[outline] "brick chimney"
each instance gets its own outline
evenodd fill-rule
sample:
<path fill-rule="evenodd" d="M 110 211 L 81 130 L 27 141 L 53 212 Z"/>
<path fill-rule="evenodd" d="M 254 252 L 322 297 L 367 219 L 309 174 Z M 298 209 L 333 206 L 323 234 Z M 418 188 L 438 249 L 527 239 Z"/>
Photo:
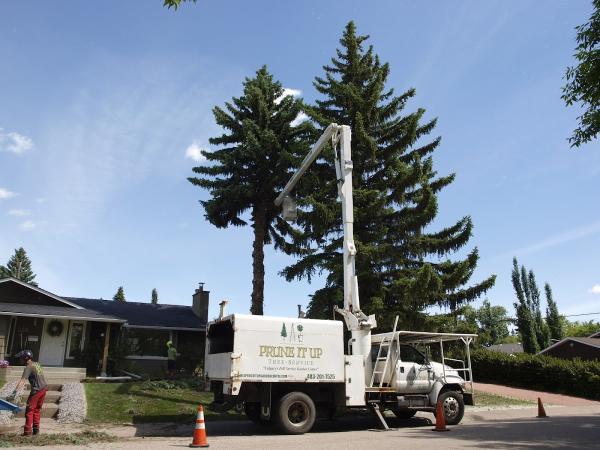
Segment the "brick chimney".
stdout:
<path fill-rule="evenodd" d="M 201 282 L 192 297 L 193 301 L 192 308 L 197 317 L 198 317 L 205 322 L 209 321 L 208 320 L 209 296 L 209 291 L 204 291 L 204 284 L 205 283 Z"/>

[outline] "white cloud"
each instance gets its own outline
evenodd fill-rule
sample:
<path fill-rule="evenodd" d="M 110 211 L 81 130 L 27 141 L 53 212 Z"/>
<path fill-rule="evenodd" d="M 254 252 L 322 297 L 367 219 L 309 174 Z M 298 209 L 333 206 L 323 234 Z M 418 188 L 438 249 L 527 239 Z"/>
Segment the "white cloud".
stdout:
<path fill-rule="evenodd" d="M 305 121 L 309 119 L 309 118 L 304 112 L 300 112 L 296 118 L 291 122 L 291 126 L 295 127 L 299 125 Z"/>
<path fill-rule="evenodd" d="M 600 295 L 600 284 L 595 284 L 593 287 L 588 290 L 588 294 L 589 293 L 597 295 Z"/>
<path fill-rule="evenodd" d="M 284 88 L 283 92 L 279 97 L 275 99 L 275 103 L 278 104 L 287 96 L 291 96 L 296 97 L 300 96 L 302 93 L 302 91 L 298 89 L 288 88 Z"/>
<path fill-rule="evenodd" d="M 0 199 L 8 199 L 13 197 L 17 194 L 4 188 L 0 188 Z"/>
<path fill-rule="evenodd" d="M 30 231 L 36 228 L 36 223 L 30 220 L 27 220 L 19 225 L 19 228 L 24 231 Z"/>
<path fill-rule="evenodd" d="M 198 144 L 194 142 L 186 148 L 185 154 L 185 158 L 191 159 L 197 162 L 202 162 L 206 160 L 206 158 L 202 153 L 202 149 Z"/>
<path fill-rule="evenodd" d="M 33 148 L 33 143 L 32 139 L 28 137 L 15 132 L 11 132 L 5 133 L 3 129 L 0 128 L 0 151 L 13 153 L 17 155 L 20 155 L 24 153 Z"/>
<path fill-rule="evenodd" d="M 30 215 L 30 211 L 21 209 L 10 209 L 7 214 L 10 216 L 21 217 L 29 216 Z"/>

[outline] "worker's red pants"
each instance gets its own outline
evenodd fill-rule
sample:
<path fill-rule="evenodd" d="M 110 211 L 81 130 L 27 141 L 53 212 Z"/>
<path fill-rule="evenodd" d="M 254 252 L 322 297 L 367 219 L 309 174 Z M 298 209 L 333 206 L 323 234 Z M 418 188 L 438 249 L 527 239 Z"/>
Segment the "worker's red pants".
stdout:
<path fill-rule="evenodd" d="M 43 388 L 43 389 L 34 394 L 29 396 L 27 403 L 25 415 L 26 419 L 24 429 L 24 434 L 31 434 L 33 429 L 39 430 L 40 421 L 41 413 L 41 409 L 43 405 L 47 390 L 47 388 Z"/>

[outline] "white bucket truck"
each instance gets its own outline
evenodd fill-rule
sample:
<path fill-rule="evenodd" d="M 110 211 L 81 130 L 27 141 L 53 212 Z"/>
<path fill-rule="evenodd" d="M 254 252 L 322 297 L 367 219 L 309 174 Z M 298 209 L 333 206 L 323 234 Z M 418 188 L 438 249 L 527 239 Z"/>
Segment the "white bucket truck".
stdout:
<path fill-rule="evenodd" d="M 350 127 L 331 124 L 313 147 L 275 202 L 284 207 L 284 218 L 295 216 L 295 205 L 289 195 L 301 176 L 315 160 L 330 139 L 335 152 L 335 165 L 344 226 L 344 308 L 335 310 L 342 316 L 351 335 L 344 353 L 344 331 L 342 321 L 233 314 L 225 317 L 223 307 L 219 318 L 208 324 L 205 359 L 207 384 L 215 395 L 214 408 L 226 408 L 243 404 L 247 416 L 253 421 L 265 424 L 274 423 L 284 432 L 292 434 L 305 433 L 311 429 L 318 414 L 331 415 L 339 408 L 373 408 L 384 428 L 388 428 L 381 410 L 392 410 L 398 417 L 409 418 L 419 411 L 435 412 L 437 402 L 441 403 L 447 424 L 458 424 L 463 417 L 465 403 L 473 404 L 472 376 L 469 347 L 476 335 L 396 331 L 397 318 L 392 332 L 372 335 L 370 330 L 376 327 L 375 317 L 365 315 L 360 309 L 354 263 L 356 251 L 353 238 L 352 165 L 350 149 Z M 450 341 L 462 342 L 466 348 L 464 361 L 444 356 L 444 343 Z M 440 362 L 434 362 L 429 356 L 434 345 Z M 424 354 L 419 347 L 427 349 Z"/>

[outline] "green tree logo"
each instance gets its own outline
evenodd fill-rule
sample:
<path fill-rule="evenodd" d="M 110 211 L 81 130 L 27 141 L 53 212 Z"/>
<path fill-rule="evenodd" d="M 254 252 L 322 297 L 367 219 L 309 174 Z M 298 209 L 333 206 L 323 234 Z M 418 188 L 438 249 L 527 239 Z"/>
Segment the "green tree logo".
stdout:
<path fill-rule="evenodd" d="M 281 331 L 280 335 L 285 339 L 287 337 L 287 333 L 285 325 L 285 322 L 284 324 L 283 322 Z"/>

